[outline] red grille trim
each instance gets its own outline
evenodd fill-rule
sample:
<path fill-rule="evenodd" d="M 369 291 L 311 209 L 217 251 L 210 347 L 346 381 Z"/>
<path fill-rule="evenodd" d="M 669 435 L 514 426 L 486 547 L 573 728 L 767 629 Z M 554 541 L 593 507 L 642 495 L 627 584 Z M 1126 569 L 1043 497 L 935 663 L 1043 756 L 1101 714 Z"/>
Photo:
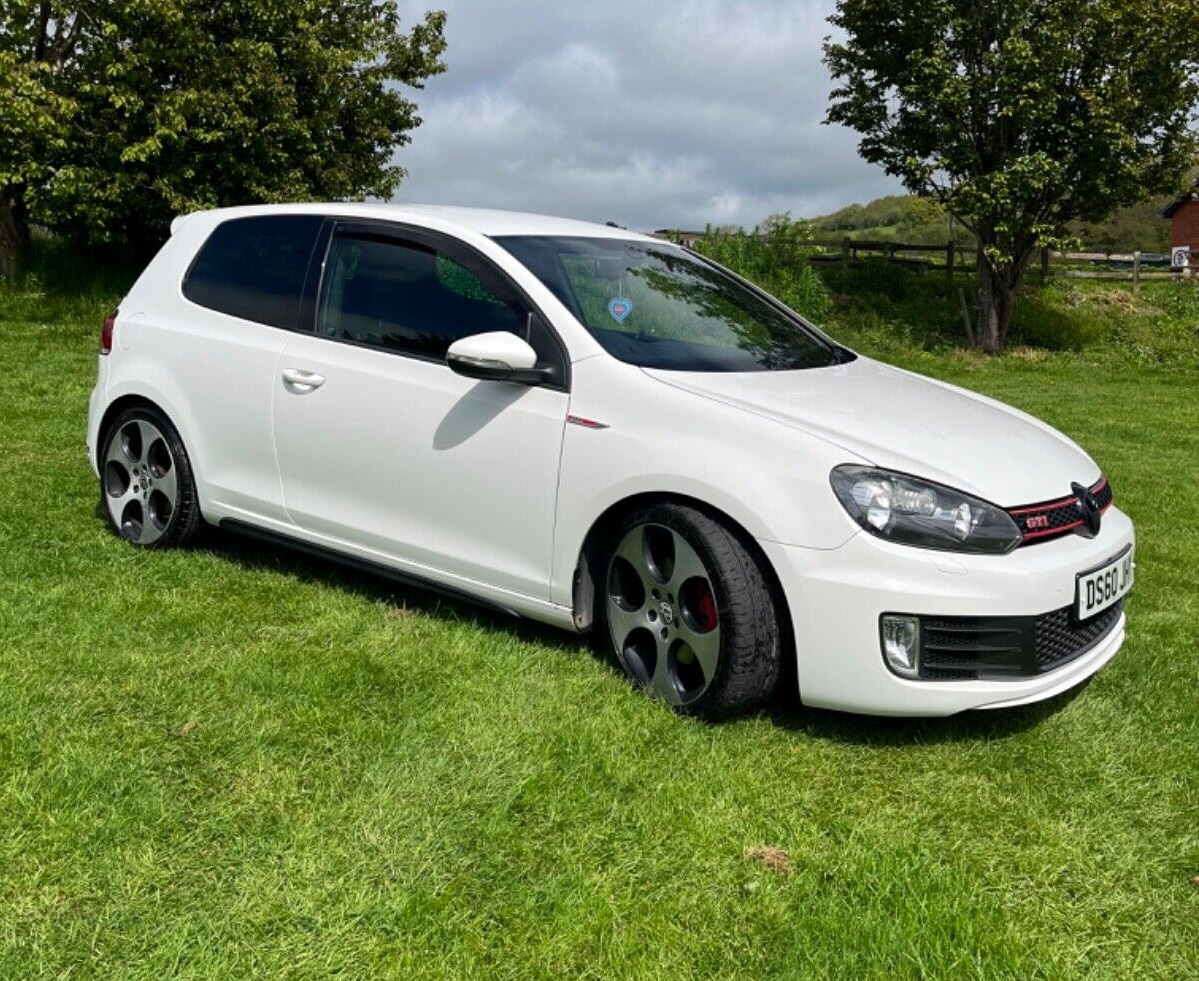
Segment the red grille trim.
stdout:
<path fill-rule="evenodd" d="M 1079 499 L 1073 495 L 1056 500 L 1006 509 L 1022 533 L 1022 546 L 1065 535 L 1084 525 L 1085 521 L 1078 511 Z M 1088 489 L 1099 500 L 1101 514 L 1107 511 L 1114 501 L 1114 494 L 1105 476 Z"/>

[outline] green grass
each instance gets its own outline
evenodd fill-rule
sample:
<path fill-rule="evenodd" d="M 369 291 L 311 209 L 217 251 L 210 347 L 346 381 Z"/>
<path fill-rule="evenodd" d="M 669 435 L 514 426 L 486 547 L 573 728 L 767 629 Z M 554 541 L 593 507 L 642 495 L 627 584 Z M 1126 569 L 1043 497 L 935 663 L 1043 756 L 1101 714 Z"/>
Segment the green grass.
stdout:
<path fill-rule="evenodd" d="M 764 716 L 714 727 L 679 718 L 634 692 L 576 639 L 216 534 L 196 550 L 140 554 L 105 531 L 82 441 L 104 291 L 78 281 L 44 297 L 27 284 L 0 296 L 0 884 L 0 978 L 705 978 L 1194 978 L 1199 933 L 1199 606 L 1194 577 L 1199 558 L 1199 369 L 1071 352 L 990 359 L 914 346 L 887 350 L 905 364 L 1014 402 L 1074 435 L 1102 461 L 1141 535 L 1128 641 L 1120 656 L 1077 696 L 1030 709 L 936 721 L 865 720 L 783 706 Z M 793 871 L 782 875 L 744 857 L 752 845 L 786 849 Z"/>

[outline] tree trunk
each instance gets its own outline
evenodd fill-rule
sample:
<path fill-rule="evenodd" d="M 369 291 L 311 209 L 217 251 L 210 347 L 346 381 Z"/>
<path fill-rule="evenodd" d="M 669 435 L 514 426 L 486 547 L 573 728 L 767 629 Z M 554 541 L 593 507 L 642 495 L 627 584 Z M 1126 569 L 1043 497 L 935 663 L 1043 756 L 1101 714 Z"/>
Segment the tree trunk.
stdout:
<path fill-rule="evenodd" d="M 15 275 L 19 259 L 22 255 L 27 232 L 22 230 L 22 222 L 17 211 L 14 207 L 12 188 L 0 188 L 0 277 L 11 277 Z"/>
<path fill-rule="evenodd" d="M 978 346 L 986 353 L 993 354 L 1002 351 L 1007 341 L 1015 305 L 1015 296 L 1027 257 L 1009 265 L 997 266 L 985 255 L 985 246 L 980 242 L 978 261 L 978 323 L 975 335 Z"/>
<path fill-rule="evenodd" d="M 996 271 L 985 253 L 981 241 L 977 264 L 978 282 L 978 318 L 975 333 L 976 343 L 985 353 L 996 353 L 1000 350 L 999 335 L 999 313 L 996 303 L 996 296 L 1000 287 L 996 280 Z"/>
<path fill-rule="evenodd" d="M 18 259 L 24 256 L 30 244 L 31 234 L 26 196 L 26 189 L 24 185 L 18 185 L 10 191 L 11 207 L 16 230 L 18 245 Z"/>

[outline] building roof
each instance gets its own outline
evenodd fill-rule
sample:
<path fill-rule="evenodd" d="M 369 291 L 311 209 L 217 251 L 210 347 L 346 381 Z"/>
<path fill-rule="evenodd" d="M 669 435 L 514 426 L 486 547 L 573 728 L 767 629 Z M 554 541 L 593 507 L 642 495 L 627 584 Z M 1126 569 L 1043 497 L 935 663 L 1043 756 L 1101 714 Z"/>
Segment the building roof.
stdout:
<path fill-rule="evenodd" d="M 1169 219 L 1184 205 L 1193 201 L 1199 201 L 1199 180 L 1196 181 L 1192 188 L 1173 201 L 1161 211 L 1161 217 Z"/>

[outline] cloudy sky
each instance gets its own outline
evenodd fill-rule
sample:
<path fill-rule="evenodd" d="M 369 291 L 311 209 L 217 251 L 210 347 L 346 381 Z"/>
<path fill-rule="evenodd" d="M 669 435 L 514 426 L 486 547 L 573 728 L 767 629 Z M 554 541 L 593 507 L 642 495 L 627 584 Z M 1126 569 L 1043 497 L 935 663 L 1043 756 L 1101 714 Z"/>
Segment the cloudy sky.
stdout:
<path fill-rule="evenodd" d="M 399 0 L 410 21 L 432 6 L 447 10 L 448 71 L 415 95 L 425 122 L 397 157 L 410 174 L 397 196 L 402 200 L 515 208 L 618 223 L 640 229 L 733 223 L 752 226 L 769 214 L 786 210 L 807 217 L 896 191 L 896 183 L 856 157 L 854 133 L 821 124 L 831 83 L 820 57 L 830 0 Z"/>

